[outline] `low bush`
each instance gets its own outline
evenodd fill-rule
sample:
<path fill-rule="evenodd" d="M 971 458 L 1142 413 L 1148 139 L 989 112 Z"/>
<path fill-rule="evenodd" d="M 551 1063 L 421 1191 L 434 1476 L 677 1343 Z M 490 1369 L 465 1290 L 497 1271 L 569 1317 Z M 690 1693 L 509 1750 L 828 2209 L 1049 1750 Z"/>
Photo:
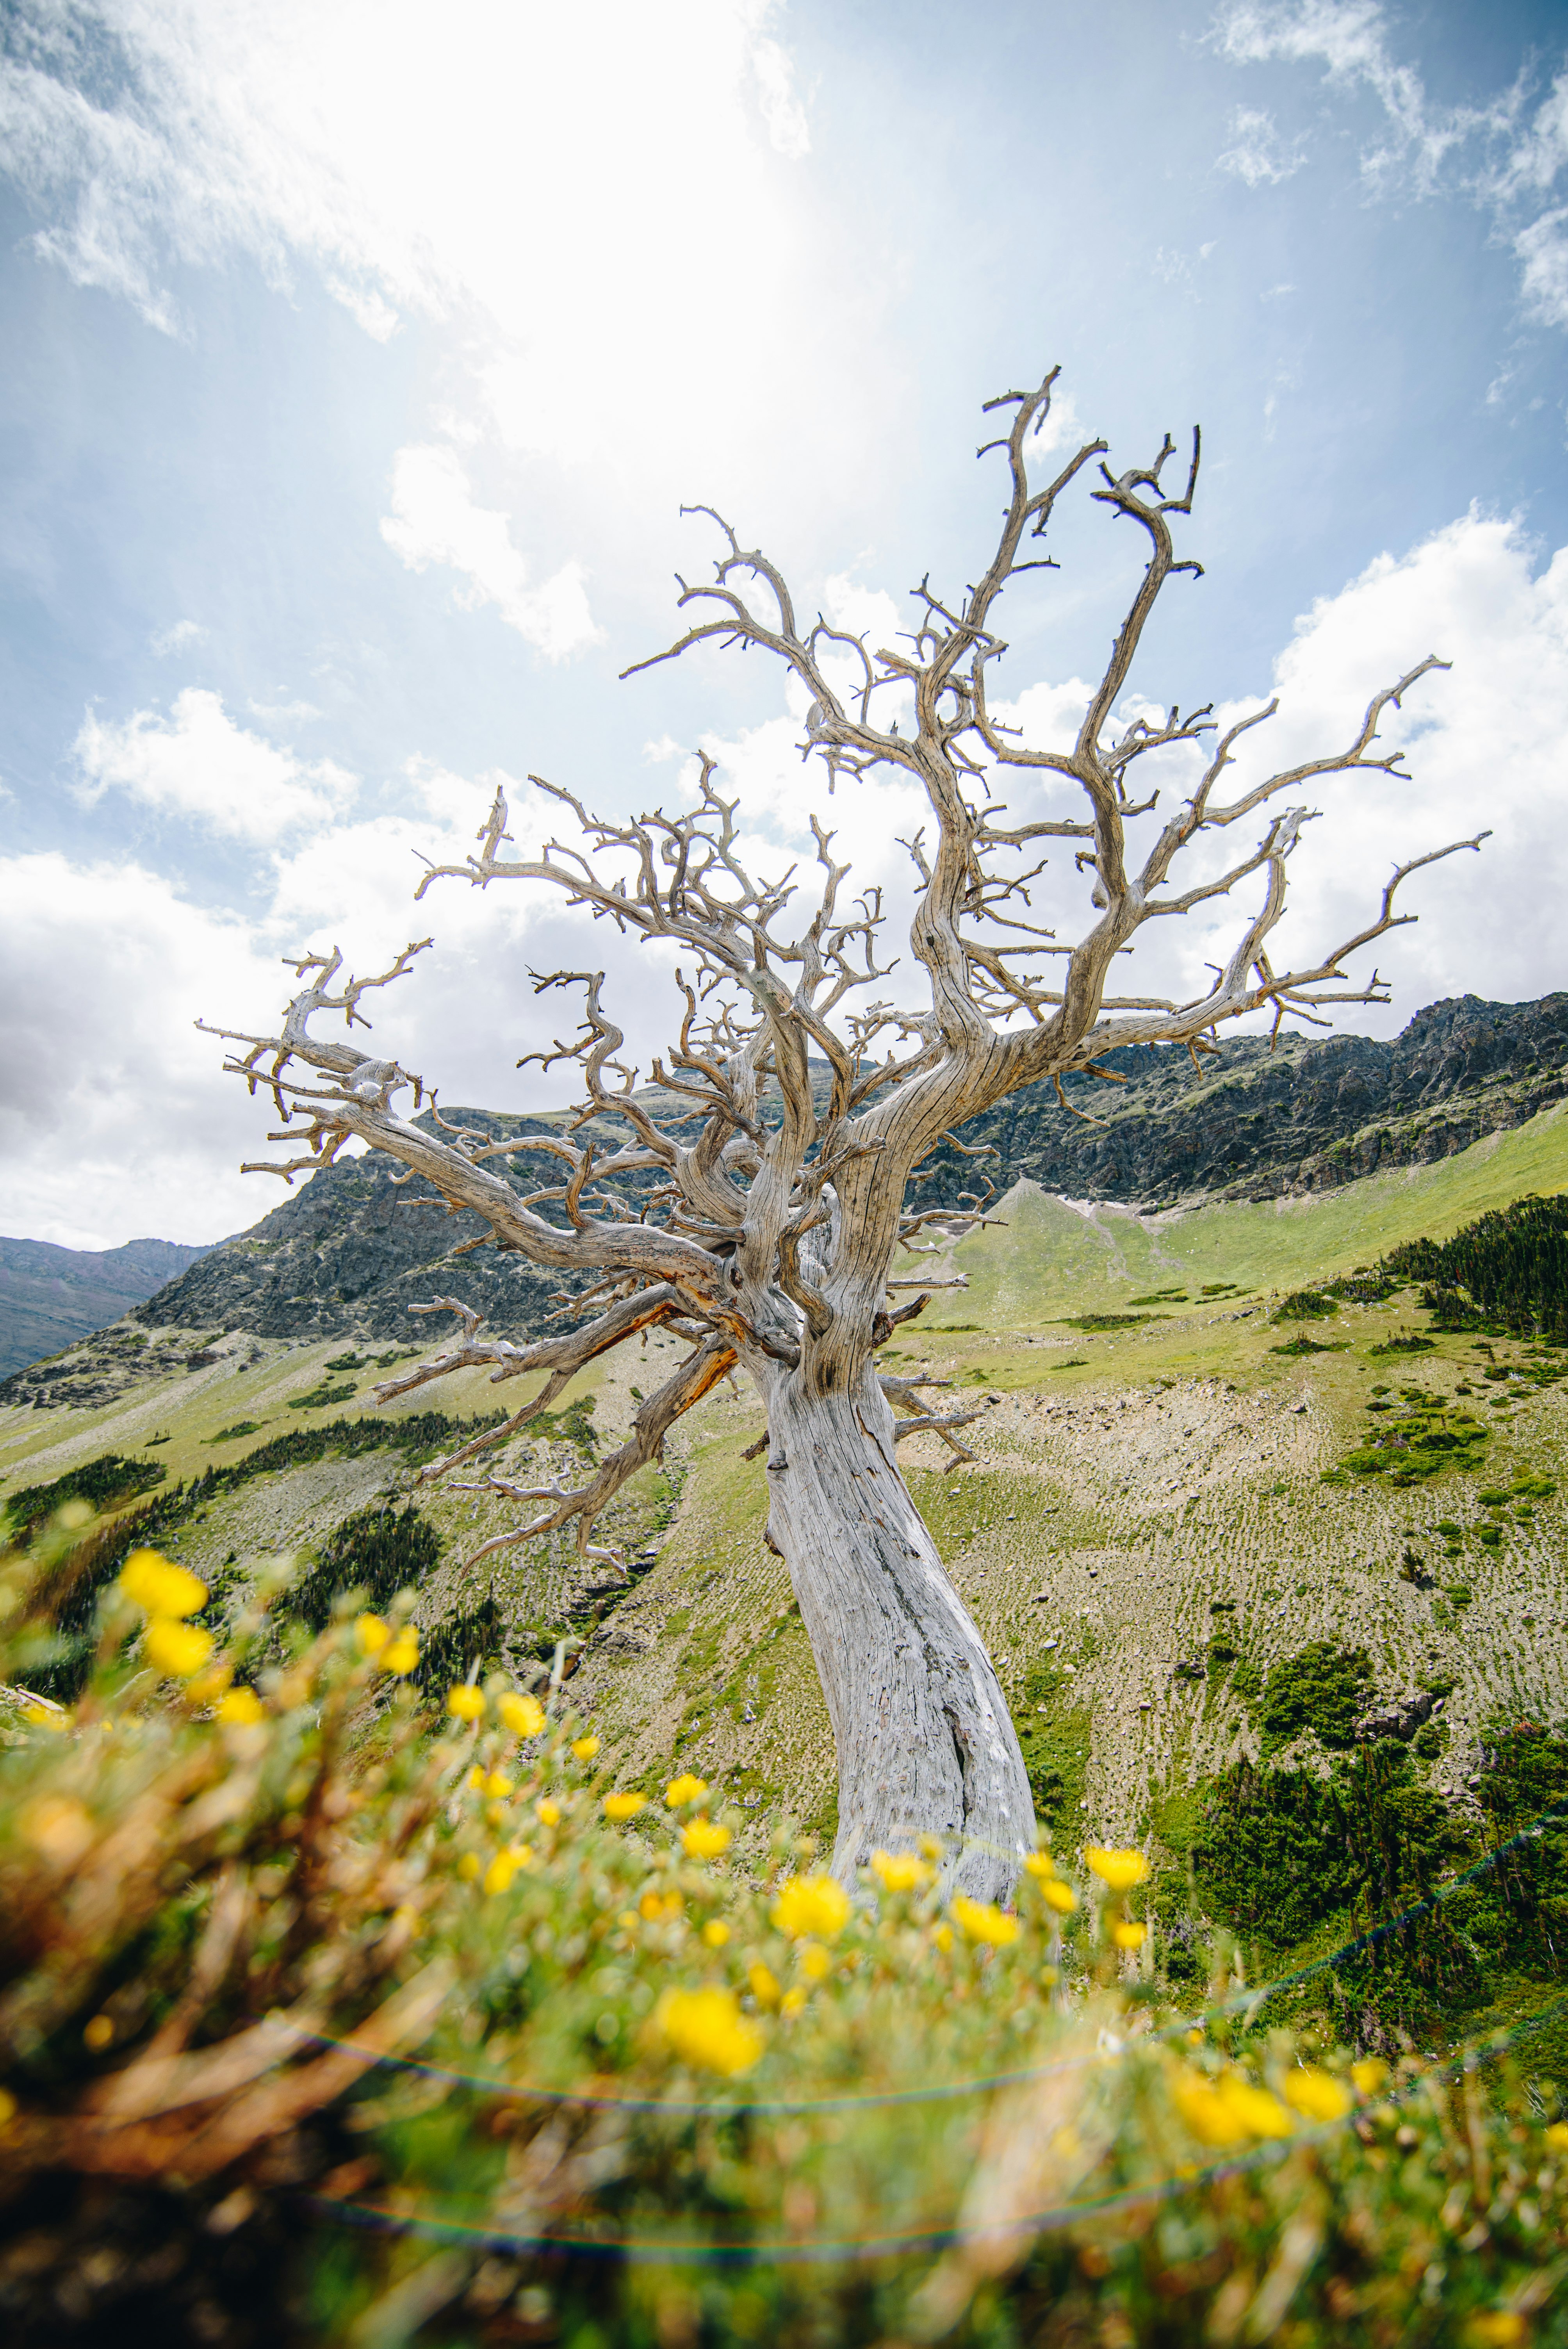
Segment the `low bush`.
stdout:
<path fill-rule="evenodd" d="M 1011 1913 L 953 1893 L 941 1841 L 872 1864 L 847 1897 L 786 1824 L 741 1857 L 741 1815 L 692 1777 L 651 1802 L 615 1784 L 591 1731 L 495 1674 L 433 1726 L 410 1688 L 419 1659 L 401 1613 L 336 1619 L 263 1671 L 264 1593 L 215 1649 L 199 1628 L 195 1578 L 142 1553 L 97 1602 L 92 1678 L 70 1714 L 24 1702 L 0 1746 L 0 2306 L 14 2349 L 93 2343 L 445 2344 L 866 2344 L 944 2339 L 965 2344 L 1255 2342 L 1405 2344 L 1464 2344 L 1568 2338 L 1554 2285 L 1568 2207 L 1568 2127 L 1506 2060 L 1481 2070 L 1354 2059 L 1310 2033 L 1257 2030 L 1225 1951 L 1177 1936 L 1185 2004 L 1164 2002 L 1137 1851 L 1035 1857 Z M 41 1555 L 0 1562 L 0 1667 L 21 1682 Z M 1526 1730 L 1503 1778 L 1515 1805 L 1556 1783 L 1556 1754 Z M 1352 1851 L 1367 1881 L 1377 1868 L 1377 1812 Z"/>

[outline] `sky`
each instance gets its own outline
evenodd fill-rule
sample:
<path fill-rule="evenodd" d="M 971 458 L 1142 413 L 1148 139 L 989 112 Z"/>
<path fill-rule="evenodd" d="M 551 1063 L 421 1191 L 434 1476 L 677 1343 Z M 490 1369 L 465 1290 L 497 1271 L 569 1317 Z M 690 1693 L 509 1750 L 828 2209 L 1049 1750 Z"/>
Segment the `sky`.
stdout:
<path fill-rule="evenodd" d="M 990 557 L 1003 491 L 981 404 L 1060 365 L 1048 450 L 1104 437 L 1119 471 L 1202 423 L 1205 462 L 1179 551 L 1204 566 L 1166 589 L 1119 714 L 1177 702 L 1233 716 L 1279 694 L 1280 714 L 1249 741 L 1278 766 L 1346 744 L 1370 694 L 1433 653 L 1443 658 L 1384 730 L 1409 771 L 1316 786 L 1282 938 L 1298 963 L 1357 929 L 1395 861 L 1489 828 L 1484 848 L 1414 876 L 1406 926 L 1377 946 L 1393 1001 L 1337 1015 L 1354 1031 L 1389 1035 L 1439 996 L 1525 999 L 1563 984 L 1559 908 L 1568 892 L 1568 37 L 1559 6 L 1333 0 L 971 0 L 962 22 L 925 0 L 603 0 L 591 11 L 512 0 L 3 0 L 0 58 L 0 1231 L 82 1247 L 222 1238 L 277 1205 L 263 1116 L 195 1020 L 269 1033 L 287 991 L 284 957 L 335 945 L 362 969 L 429 933 L 435 945 L 379 1003 L 374 1043 L 460 1102 L 514 1111 L 571 1097 L 514 1062 L 562 1030 L 562 998 L 534 999 L 529 971 L 598 965 L 642 1071 L 667 1035 L 672 960 L 620 945 L 528 885 L 413 894 L 420 858 L 461 859 L 502 781 L 521 844 L 546 837 L 534 773 L 614 815 L 688 802 L 696 748 L 716 754 L 764 871 L 798 858 L 816 809 L 906 930 L 913 798 L 901 779 L 827 792 L 799 762 L 804 703 L 760 658 L 708 649 L 622 684 L 618 674 L 676 634 L 674 574 L 701 575 L 716 533 L 681 504 L 707 502 L 782 564 L 802 606 L 888 642 L 919 579 L 958 594 Z M 1140 553 L 1081 488 L 1052 527 L 1058 570 L 1012 589 L 998 693 L 1037 744 L 1069 740 L 1138 577 Z M 1246 914 L 1240 892 L 1140 948 L 1139 990 L 1195 992 Z M 1088 926 L 1088 884 L 1065 859 L 1038 901 L 1062 938 Z M 1015 814 L 1067 812 L 1047 782 L 1010 790 Z M 1188 771 L 1168 760 L 1162 811 Z"/>

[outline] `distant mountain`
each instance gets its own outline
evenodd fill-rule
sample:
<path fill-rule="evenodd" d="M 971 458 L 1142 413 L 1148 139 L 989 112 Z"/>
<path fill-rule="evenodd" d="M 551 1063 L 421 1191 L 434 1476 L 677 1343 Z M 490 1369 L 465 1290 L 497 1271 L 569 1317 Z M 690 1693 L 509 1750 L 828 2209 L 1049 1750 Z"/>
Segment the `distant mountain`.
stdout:
<path fill-rule="evenodd" d="M 1017 1093 L 963 1130 L 964 1141 L 991 1143 L 996 1158 L 978 1162 L 940 1144 L 917 1197 L 950 1205 L 985 1176 L 1001 1192 L 1021 1174 L 1068 1197 L 1159 1206 L 1217 1198 L 1264 1198 L 1336 1186 L 1382 1168 L 1442 1159 L 1568 1095 L 1568 993 L 1526 1004 L 1493 1004 L 1468 995 L 1426 1007 L 1394 1040 L 1334 1038 L 1231 1039 L 1196 1058 L 1169 1046 L 1128 1048 L 1105 1058 L 1120 1082 L 1069 1079 L 1065 1109 L 1050 1081 Z M 0 1246 L 56 1261 L 61 1286 L 38 1296 L 57 1318 L 18 1330 L 5 1363 L 25 1363 L 128 1311 L 144 1328 L 248 1331 L 261 1338 L 425 1343 L 432 1329 L 407 1309 L 440 1293 L 455 1293 L 486 1314 L 496 1334 L 537 1334 L 562 1292 L 560 1278 L 485 1244 L 486 1228 L 473 1215 L 450 1216 L 415 1185 L 398 1186 L 397 1164 L 373 1152 L 317 1173 L 248 1231 L 207 1251 L 142 1241 L 98 1258 L 21 1241 Z M 73 1361 L 26 1371 L 0 1399 L 66 1405 L 99 1396 L 102 1372 Z M 499 1116 L 467 1109 L 450 1114 L 508 1135 L 551 1133 L 560 1117 Z M 68 1268 L 116 1266 L 135 1259 L 139 1273 L 115 1288 L 68 1286 Z M 522 1189 L 539 1180 L 524 1156 L 511 1177 Z M 8 1265 L 0 1298 L 17 1295 Z"/>
<path fill-rule="evenodd" d="M 136 1239 L 107 1252 L 80 1251 L 26 1238 L 0 1237 L 0 1376 L 49 1356 L 119 1318 L 183 1271 L 210 1249 L 150 1238 Z"/>

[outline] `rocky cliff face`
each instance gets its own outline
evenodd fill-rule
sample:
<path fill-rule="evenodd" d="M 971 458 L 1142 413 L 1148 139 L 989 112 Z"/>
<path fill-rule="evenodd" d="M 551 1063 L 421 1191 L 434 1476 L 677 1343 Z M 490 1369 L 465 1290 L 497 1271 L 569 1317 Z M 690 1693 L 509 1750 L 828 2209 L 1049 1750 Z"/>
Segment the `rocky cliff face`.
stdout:
<path fill-rule="evenodd" d="M 1331 1187 L 1389 1166 L 1431 1161 L 1464 1149 L 1489 1132 L 1520 1123 L 1568 1092 L 1568 993 L 1528 1004 L 1494 1004 L 1469 996 L 1433 1003 L 1390 1042 L 1342 1034 L 1319 1042 L 1282 1036 L 1272 1054 L 1265 1039 L 1233 1039 L 1198 1059 L 1170 1046 L 1132 1048 L 1106 1056 L 1122 1084 L 1078 1077 L 1065 1087 L 1071 1110 L 1064 1111 L 1051 1084 L 1023 1092 L 963 1131 L 965 1142 L 991 1142 L 1000 1160 L 985 1170 L 1001 1190 L 1020 1174 L 1070 1197 L 1161 1206 L 1203 1197 L 1261 1198 Z M 975 1167 L 953 1153 L 928 1195 L 948 1197 L 974 1185 Z"/>

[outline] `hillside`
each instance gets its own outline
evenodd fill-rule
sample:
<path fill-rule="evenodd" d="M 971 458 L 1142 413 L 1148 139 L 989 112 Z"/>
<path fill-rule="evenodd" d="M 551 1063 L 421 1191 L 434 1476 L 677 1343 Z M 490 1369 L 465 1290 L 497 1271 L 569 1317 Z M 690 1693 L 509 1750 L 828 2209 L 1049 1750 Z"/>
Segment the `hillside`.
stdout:
<path fill-rule="evenodd" d="M 30 1239 L 0 1237 L 0 1377 L 52 1354 L 112 1321 L 169 1283 L 210 1250 L 153 1238 L 136 1239 L 108 1251 L 80 1251 Z"/>

